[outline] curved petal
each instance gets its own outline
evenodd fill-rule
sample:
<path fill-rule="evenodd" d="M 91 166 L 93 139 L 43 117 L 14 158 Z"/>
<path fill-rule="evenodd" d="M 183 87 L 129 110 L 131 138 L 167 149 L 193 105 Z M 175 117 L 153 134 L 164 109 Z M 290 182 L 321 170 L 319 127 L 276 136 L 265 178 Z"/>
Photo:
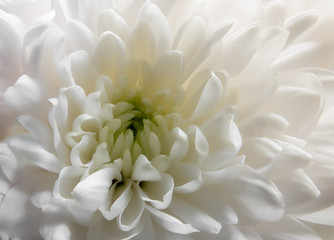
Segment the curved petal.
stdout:
<path fill-rule="evenodd" d="M 161 150 L 162 153 L 167 155 L 171 161 L 179 161 L 185 157 L 188 151 L 189 145 L 189 140 L 187 135 L 183 130 L 178 127 L 172 129 L 162 141 L 161 144 L 162 149 Z"/>
<path fill-rule="evenodd" d="M 101 211 L 103 216 L 109 221 L 119 216 L 120 214 L 128 204 L 130 200 L 133 193 L 132 187 L 132 181 L 130 180 L 124 180 L 124 182 L 122 185 L 121 183 L 113 184 L 111 188 L 108 193 L 107 197 L 103 204 L 99 207 L 100 212 Z"/>
<path fill-rule="evenodd" d="M 238 127 L 234 121 L 235 109 L 231 107 L 227 107 L 229 108 L 225 108 L 221 111 L 215 116 L 210 119 L 200 126 L 200 128 L 208 140 L 210 148 L 210 152 L 215 152 L 213 151 L 219 150 L 232 151 L 235 155 L 238 153 L 242 143 L 242 139 Z"/>
<path fill-rule="evenodd" d="M 260 235 L 263 239 L 278 240 L 292 239 L 297 240 L 321 240 L 319 236 L 302 223 L 297 220 L 294 219 L 289 217 L 285 217 L 280 220 L 280 221 L 272 223 L 265 223 L 260 225 L 257 230 Z"/>
<path fill-rule="evenodd" d="M 212 234 L 216 234 L 219 233 L 222 227 L 221 223 L 214 219 L 206 213 L 201 210 L 198 208 L 190 204 L 178 197 L 174 196 L 170 206 L 169 209 L 170 211 L 182 220 L 188 223 L 189 223 L 195 228 L 201 231 L 207 232 Z"/>
<path fill-rule="evenodd" d="M 156 222 L 159 225 L 163 228 L 171 232 L 182 234 L 187 234 L 195 232 L 199 231 L 190 225 L 192 224 L 187 224 L 183 223 L 178 219 L 171 215 L 162 211 L 156 209 L 148 205 L 146 205 L 146 209 L 151 213 L 151 216 Z"/>
<path fill-rule="evenodd" d="M 271 182 L 267 180 L 265 176 L 262 175 L 255 170 L 245 165 L 238 176 L 225 183 L 225 182 L 220 183 L 222 188 L 221 189 L 224 198 L 237 213 L 240 220 L 245 222 L 262 221 L 276 221 L 282 217 L 284 213 L 284 208 L 283 210 L 284 202 L 283 198 L 277 187 Z"/>
<path fill-rule="evenodd" d="M 138 191 L 138 193 L 142 200 L 149 202 L 155 207 L 158 209 L 164 209 L 168 207 L 172 199 L 174 183 L 173 179 L 170 175 L 166 174 L 162 174 L 162 178 L 160 181 L 144 182 L 139 183 L 135 185 Z"/>
<path fill-rule="evenodd" d="M 44 122 L 34 116 L 30 115 L 22 115 L 18 117 L 18 121 L 28 130 L 30 134 L 36 138 L 46 150 L 52 153 L 56 150 L 54 150 L 52 135 L 52 131 L 49 125 L 48 125 Z"/>
<path fill-rule="evenodd" d="M 19 158 L 27 159 L 27 160 L 44 169 L 58 174 L 65 165 L 54 155 L 43 148 L 40 143 L 38 143 L 36 139 L 31 136 L 27 134 L 22 134 L 20 135 L 16 135 L 11 137 L 8 141 L 9 148 L 12 150 L 13 154 Z"/>
<path fill-rule="evenodd" d="M 80 179 L 83 175 L 85 173 L 86 169 L 82 167 L 68 166 L 64 168 L 63 168 L 59 175 L 59 177 L 55 184 L 54 192 L 56 196 L 59 196 L 66 199 L 73 199 L 72 192 L 76 185 L 80 180 Z"/>
<path fill-rule="evenodd" d="M 141 154 L 135 161 L 132 172 L 131 179 L 133 179 L 135 181 L 157 181 L 161 180 L 161 176 L 159 172 L 144 155 Z"/>
<path fill-rule="evenodd" d="M 124 67 L 125 63 L 125 46 L 121 38 L 111 32 L 102 33 L 98 40 L 96 47 L 93 54 L 93 63 L 101 74 L 107 75 L 110 79 L 115 80 L 120 76 Z"/>
<path fill-rule="evenodd" d="M 77 199 L 80 203 L 87 208 L 92 209 L 98 209 L 100 205 L 104 202 L 107 197 L 108 192 L 113 180 L 121 180 L 121 175 L 117 168 L 105 168 L 95 172 L 79 182 L 74 188 L 72 193 L 73 197 Z"/>
<path fill-rule="evenodd" d="M 173 177 L 174 183 L 174 192 L 177 193 L 190 193 L 195 191 L 199 189 L 202 185 L 203 181 L 200 168 L 194 165 L 189 163 L 176 162 L 172 164 L 173 165 L 169 168 L 168 173 Z"/>
<path fill-rule="evenodd" d="M 119 228 L 123 231 L 129 231 L 135 228 L 138 224 L 141 219 L 142 214 L 144 210 L 145 204 L 145 203 L 139 196 L 137 192 L 138 191 L 134 191 L 132 195 L 130 200 L 127 205 L 121 213 L 117 219 L 117 221 Z"/>

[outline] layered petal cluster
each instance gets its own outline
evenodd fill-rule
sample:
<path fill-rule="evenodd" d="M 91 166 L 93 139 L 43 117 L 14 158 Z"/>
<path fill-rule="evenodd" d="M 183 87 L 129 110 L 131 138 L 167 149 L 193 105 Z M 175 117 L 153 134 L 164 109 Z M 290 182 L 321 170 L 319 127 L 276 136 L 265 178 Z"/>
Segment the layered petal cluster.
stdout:
<path fill-rule="evenodd" d="M 329 240 L 334 232 L 333 206 L 334 202 L 333 121 L 334 61 L 334 46 L 329 39 L 333 39 L 326 29 L 334 22 L 333 17 L 325 10 L 334 6 L 329 0 L 295 6 L 293 2 L 276 0 L 268 1 L 176 1 L 40 0 L 36 1 L 0 1 L 0 43 L 3 48 L 0 52 L 0 195 L 0 237 L 4 239 L 18 238 L 23 239 L 192 239 L 271 240 L 296 239 Z"/>

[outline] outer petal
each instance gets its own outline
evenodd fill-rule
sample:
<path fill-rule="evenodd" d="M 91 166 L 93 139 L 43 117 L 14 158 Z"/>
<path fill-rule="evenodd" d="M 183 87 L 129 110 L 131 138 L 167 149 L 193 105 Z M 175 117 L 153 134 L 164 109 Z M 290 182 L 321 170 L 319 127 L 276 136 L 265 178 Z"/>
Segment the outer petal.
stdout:
<path fill-rule="evenodd" d="M 16 135 L 10 138 L 8 141 L 9 146 L 13 153 L 18 158 L 24 158 L 38 166 L 51 172 L 59 173 L 61 169 L 65 166 L 57 157 L 44 149 L 36 140 L 36 139 L 26 134 Z"/>
<path fill-rule="evenodd" d="M 207 232 L 212 234 L 216 234 L 220 232 L 222 226 L 219 222 L 200 209 L 190 204 L 178 197 L 174 196 L 171 204 L 169 208 L 171 212 L 181 219 L 182 220 L 189 223 L 195 228 L 201 231 Z"/>
<path fill-rule="evenodd" d="M 248 222 L 257 221 L 275 221 L 281 218 L 284 213 L 283 204 L 284 204 L 282 195 L 274 184 L 270 182 L 262 175 L 249 167 L 244 166 L 240 174 L 234 179 L 225 183 L 221 190 L 224 194 L 224 198 L 238 214 L 240 220 Z"/>

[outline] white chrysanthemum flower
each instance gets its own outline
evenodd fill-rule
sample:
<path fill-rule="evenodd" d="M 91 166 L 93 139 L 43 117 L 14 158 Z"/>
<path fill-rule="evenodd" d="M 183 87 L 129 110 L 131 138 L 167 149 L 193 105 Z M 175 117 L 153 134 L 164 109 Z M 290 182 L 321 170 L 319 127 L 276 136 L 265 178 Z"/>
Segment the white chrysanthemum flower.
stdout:
<path fill-rule="evenodd" d="M 329 0 L 314 4 L 309 1 L 299 7 L 288 1 L 163 1 L 59 0 L 19 1 L 11 2 L 3 0 L 0 4 L 0 64 L 1 91 L 0 102 L 0 170 L 0 239 L 146 239 L 223 239 L 236 240 L 331 239 L 334 223 L 334 205 L 333 118 L 333 89 L 334 72 L 325 69 L 334 68 L 334 51 L 333 38 L 326 28 L 334 22 L 325 9 L 334 6 Z"/>

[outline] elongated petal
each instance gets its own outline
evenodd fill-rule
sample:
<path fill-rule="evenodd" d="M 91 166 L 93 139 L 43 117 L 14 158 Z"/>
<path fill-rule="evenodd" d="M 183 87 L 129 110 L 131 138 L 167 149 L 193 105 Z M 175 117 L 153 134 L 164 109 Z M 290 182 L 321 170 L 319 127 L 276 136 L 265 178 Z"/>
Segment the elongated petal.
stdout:
<path fill-rule="evenodd" d="M 10 148 L 13 152 L 18 158 L 25 158 L 38 166 L 51 172 L 58 173 L 64 166 L 62 162 L 54 155 L 46 150 L 37 142 L 35 138 L 34 138 L 29 135 L 25 135 L 17 135 L 12 137 L 8 143 Z"/>
<path fill-rule="evenodd" d="M 190 223 L 192 226 L 201 231 L 216 234 L 220 232 L 221 228 L 222 227 L 220 223 L 198 208 L 191 205 L 180 198 L 178 197 L 174 197 L 169 209 L 177 216 L 181 219 L 185 221 Z"/>
<path fill-rule="evenodd" d="M 128 231 L 134 229 L 138 224 L 141 219 L 142 214 L 144 210 L 145 204 L 143 200 L 139 197 L 137 192 L 135 191 L 134 191 L 129 202 L 118 218 L 117 220 L 119 228 L 123 231 Z"/>
<path fill-rule="evenodd" d="M 194 228 L 189 224 L 182 223 L 179 219 L 176 218 L 171 215 L 164 212 L 156 209 L 147 205 L 146 208 L 151 214 L 153 218 L 157 221 L 157 225 L 158 224 L 163 227 L 163 228 L 175 233 L 186 234 L 192 233 L 194 232 L 198 232 L 198 230 Z"/>
<path fill-rule="evenodd" d="M 283 205 L 284 204 L 282 195 L 274 184 L 270 182 L 263 176 L 256 171 L 250 168 L 245 166 L 239 176 L 226 184 L 228 185 L 222 189 L 227 201 L 237 213 L 240 219 L 247 221 L 255 221 L 260 220 L 271 221 L 275 221 L 281 218 L 284 214 Z"/>

